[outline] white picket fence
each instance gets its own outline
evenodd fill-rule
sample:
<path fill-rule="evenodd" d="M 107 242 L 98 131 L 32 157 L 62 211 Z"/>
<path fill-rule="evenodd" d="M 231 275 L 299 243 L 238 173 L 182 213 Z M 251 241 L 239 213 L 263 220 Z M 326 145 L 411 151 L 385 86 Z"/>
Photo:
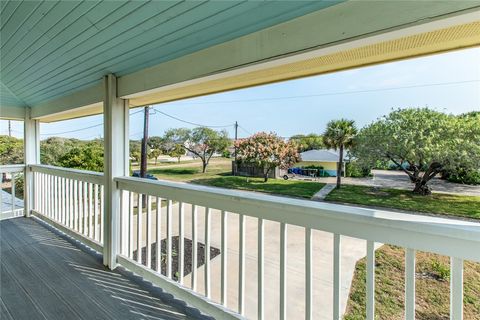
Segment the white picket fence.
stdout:
<path fill-rule="evenodd" d="M 280 197 L 187 184 L 126 177 L 115 178 L 116 187 L 121 191 L 120 218 L 120 238 L 118 263 L 203 311 L 219 318 L 244 318 L 246 308 L 255 308 L 258 319 L 264 319 L 266 306 L 269 300 L 264 291 L 271 283 L 265 281 L 265 238 L 272 236 L 264 231 L 267 223 L 278 223 L 279 250 L 278 269 L 278 317 L 286 320 L 294 293 L 288 291 L 288 233 L 291 228 L 304 228 L 304 240 L 301 248 L 304 252 L 304 314 L 306 319 L 312 319 L 316 306 L 313 302 L 314 274 L 313 263 L 315 232 L 329 232 L 333 238 L 333 276 L 332 319 L 341 319 L 341 272 L 342 240 L 349 237 L 366 240 L 367 266 L 366 271 L 367 319 L 375 319 L 375 244 L 382 243 L 396 245 L 406 249 L 405 278 L 405 319 L 415 319 L 415 254 L 418 250 L 449 256 L 451 260 L 451 319 L 462 319 L 463 305 L 463 260 L 480 261 L 480 224 L 447 219 L 423 218 L 405 214 Z M 103 228 L 108 228 L 103 219 L 103 174 L 38 165 L 28 167 L 34 174 L 34 214 L 97 250 L 102 251 Z M 255 233 L 257 266 L 246 270 L 246 241 L 253 241 L 252 230 L 247 228 L 246 220 L 256 219 Z M 254 276 L 257 280 L 255 306 L 246 305 L 248 300 L 245 286 L 246 278 Z M 220 238 L 218 256 L 221 274 L 212 274 L 212 237 Z M 238 250 L 233 260 L 228 242 L 232 220 L 238 235 Z M 203 265 L 197 267 L 199 247 L 203 246 Z M 220 219 L 220 227 L 212 231 L 212 217 Z M 219 281 L 219 294 L 212 295 L 212 283 L 216 288 Z M 190 264 L 191 273 L 184 274 L 185 264 Z M 191 242 L 187 254 L 185 244 L 186 240 Z M 186 263 L 184 256 L 192 258 Z"/>

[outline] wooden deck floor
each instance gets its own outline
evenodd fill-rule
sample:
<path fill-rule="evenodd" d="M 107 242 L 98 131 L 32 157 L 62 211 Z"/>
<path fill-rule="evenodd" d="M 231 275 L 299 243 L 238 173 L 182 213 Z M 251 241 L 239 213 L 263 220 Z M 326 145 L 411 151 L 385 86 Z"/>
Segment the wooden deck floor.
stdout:
<path fill-rule="evenodd" d="M 124 272 L 112 271 L 105 269 L 98 257 L 85 251 L 85 249 L 73 244 L 33 219 L 18 218 L 0 221 L 0 255 L 1 265 L 0 306 L 0 320 L 13 319 L 90 319 L 190 319 L 194 318 L 188 308 L 164 302 L 161 293 L 156 295 L 154 290 L 159 290 L 140 283 Z"/>

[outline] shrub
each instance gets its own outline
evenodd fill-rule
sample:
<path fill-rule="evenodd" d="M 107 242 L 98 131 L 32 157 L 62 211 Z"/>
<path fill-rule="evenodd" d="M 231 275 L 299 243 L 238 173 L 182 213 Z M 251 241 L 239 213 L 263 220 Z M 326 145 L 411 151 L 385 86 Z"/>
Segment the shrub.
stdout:
<path fill-rule="evenodd" d="M 462 170 L 454 170 L 456 171 L 452 171 L 446 172 L 441 176 L 451 182 L 467 184 L 472 185 L 480 185 L 480 170 L 474 171 L 475 170 L 470 171 Z"/>
<path fill-rule="evenodd" d="M 353 161 L 351 162 L 347 162 L 346 165 L 346 176 L 349 177 L 365 177 L 369 176 L 371 171 L 370 168 L 360 166 L 357 162 Z"/>

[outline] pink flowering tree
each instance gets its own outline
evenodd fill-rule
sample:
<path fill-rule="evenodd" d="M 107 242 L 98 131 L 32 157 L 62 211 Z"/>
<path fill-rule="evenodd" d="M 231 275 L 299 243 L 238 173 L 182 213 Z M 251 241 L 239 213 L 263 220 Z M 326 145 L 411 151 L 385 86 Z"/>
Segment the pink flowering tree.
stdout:
<path fill-rule="evenodd" d="M 291 167 L 300 160 L 296 145 L 292 142 L 287 142 L 283 139 L 274 133 L 259 132 L 248 138 L 239 140 L 235 143 L 237 150 L 237 159 L 243 162 L 253 164 L 263 169 L 264 181 L 267 182 L 269 172 L 276 167 L 287 169 Z"/>

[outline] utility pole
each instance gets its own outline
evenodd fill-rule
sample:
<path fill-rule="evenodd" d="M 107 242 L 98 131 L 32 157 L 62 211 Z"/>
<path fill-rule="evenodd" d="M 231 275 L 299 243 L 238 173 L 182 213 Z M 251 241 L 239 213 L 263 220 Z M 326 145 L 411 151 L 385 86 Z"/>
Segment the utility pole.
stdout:
<path fill-rule="evenodd" d="M 149 115 L 149 111 L 150 107 L 146 106 L 144 109 L 144 126 L 142 142 L 141 147 L 141 158 L 140 173 L 140 177 L 144 178 L 146 177 L 147 165 L 147 147 L 148 137 Z"/>
<path fill-rule="evenodd" d="M 234 165 L 233 175 L 236 176 L 237 168 L 238 165 L 237 160 L 237 149 L 236 144 L 238 137 L 238 121 L 235 121 L 234 127 L 235 129 L 235 135 L 234 152 Z"/>
<path fill-rule="evenodd" d="M 234 126 L 235 128 L 235 142 L 237 141 L 238 137 L 238 122 L 236 121 Z M 236 161 L 237 159 L 237 149 L 235 145 L 234 150 L 234 157 Z"/>
<path fill-rule="evenodd" d="M 8 134 L 11 138 L 12 134 L 11 121 L 11 120 L 8 120 Z"/>

